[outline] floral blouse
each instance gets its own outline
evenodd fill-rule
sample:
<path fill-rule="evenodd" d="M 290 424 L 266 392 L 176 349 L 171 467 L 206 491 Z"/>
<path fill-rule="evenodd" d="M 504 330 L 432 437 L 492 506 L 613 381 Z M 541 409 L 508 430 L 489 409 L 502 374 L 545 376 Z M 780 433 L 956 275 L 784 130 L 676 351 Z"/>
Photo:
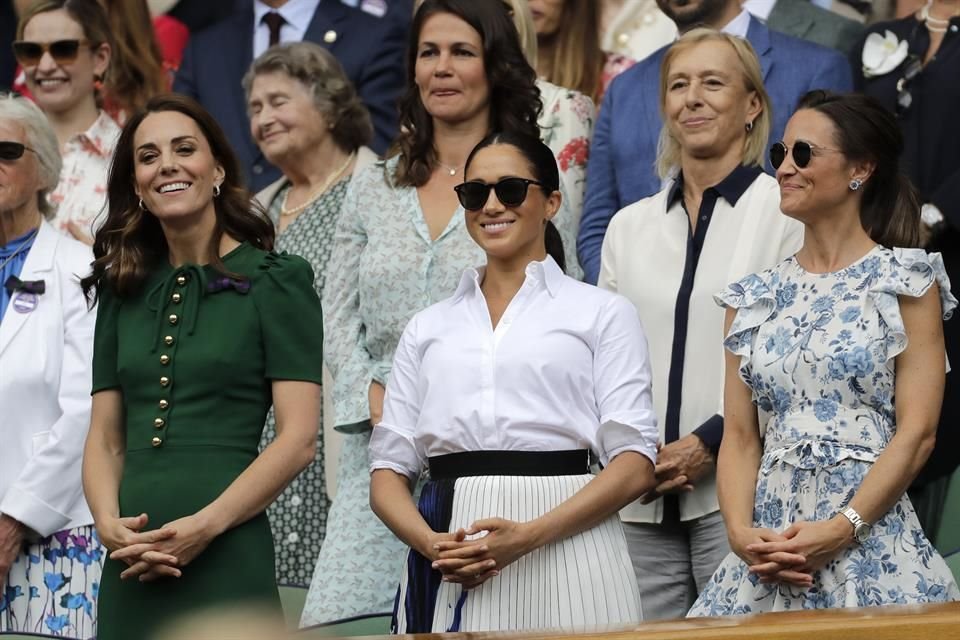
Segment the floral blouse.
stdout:
<path fill-rule="evenodd" d="M 106 193 L 108 173 L 114 150 L 121 131 L 120 125 L 103 111 L 89 129 L 70 138 L 61 150 L 63 166 L 59 183 L 49 197 L 50 201 L 58 207 L 53 223 L 57 229 L 70 236 L 67 223 L 75 222 L 92 238 L 96 228 L 105 220 Z"/>

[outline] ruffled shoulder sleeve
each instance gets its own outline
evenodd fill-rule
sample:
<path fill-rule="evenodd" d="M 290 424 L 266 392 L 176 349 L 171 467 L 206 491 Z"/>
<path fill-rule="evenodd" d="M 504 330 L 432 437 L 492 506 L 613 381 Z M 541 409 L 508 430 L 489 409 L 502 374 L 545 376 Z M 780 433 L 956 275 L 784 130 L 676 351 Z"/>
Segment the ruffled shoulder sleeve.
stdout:
<path fill-rule="evenodd" d="M 265 376 L 273 380 L 296 380 L 322 383 L 322 359 L 323 325 L 320 299 L 314 286 L 314 274 L 308 262 L 299 256 L 286 254 L 267 253 L 252 276 L 250 290 L 259 313 L 265 357 Z"/>
<path fill-rule="evenodd" d="M 950 290 L 950 282 L 940 253 L 930 253 L 918 248 L 896 248 L 885 251 L 885 267 L 870 288 L 869 292 L 878 311 L 887 328 L 888 333 L 887 346 L 887 358 L 893 358 L 907 347 L 907 336 L 900 310 L 898 296 L 921 297 L 927 292 L 934 282 L 938 283 L 943 319 L 949 319 L 957 305 L 957 300 Z"/>
<path fill-rule="evenodd" d="M 748 275 L 729 285 L 713 297 L 720 306 L 738 310 L 723 345 L 733 353 L 741 356 L 745 364 L 752 354 L 753 344 L 758 328 L 772 317 L 777 308 L 777 290 L 780 279 L 778 271 L 770 270 Z"/>

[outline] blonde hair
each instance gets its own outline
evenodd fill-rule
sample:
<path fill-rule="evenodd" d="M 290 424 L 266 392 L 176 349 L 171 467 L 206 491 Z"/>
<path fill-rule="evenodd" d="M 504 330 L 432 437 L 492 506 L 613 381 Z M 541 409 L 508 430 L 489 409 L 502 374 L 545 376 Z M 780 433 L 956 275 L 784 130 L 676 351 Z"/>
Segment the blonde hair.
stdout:
<path fill-rule="evenodd" d="M 537 36 L 531 11 L 527 0 L 503 0 L 505 4 L 510 7 L 513 21 L 516 27 L 523 53 L 531 67 L 536 68 L 538 55 L 538 49 Z"/>
<path fill-rule="evenodd" d="M 743 149 L 742 164 L 746 166 L 763 166 L 766 154 L 772 119 L 771 101 L 763 83 L 763 76 L 758 58 L 751 44 L 744 39 L 707 28 L 696 28 L 684 34 L 668 49 L 661 64 L 659 97 L 661 115 L 664 123 L 661 130 L 658 142 L 656 165 L 658 175 L 662 178 L 671 177 L 680 164 L 681 152 L 680 144 L 670 131 L 664 111 L 668 85 L 668 76 L 671 64 L 677 56 L 705 42 L 726 42 L 734 51 L 741 64 L 742 77 L 746 91 L 755 93 L 761 105 L 761 111 L 754 121 L 751 129 L 746 132 L 746 141 Z"/>

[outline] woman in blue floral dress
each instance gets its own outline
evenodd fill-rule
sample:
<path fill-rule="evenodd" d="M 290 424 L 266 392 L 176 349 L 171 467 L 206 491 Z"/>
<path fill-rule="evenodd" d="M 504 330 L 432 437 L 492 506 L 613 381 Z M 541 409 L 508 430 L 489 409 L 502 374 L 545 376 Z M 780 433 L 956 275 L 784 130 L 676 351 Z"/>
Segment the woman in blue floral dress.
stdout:
<path fill-rule="evenodd" d="M 941 317 L 947 318 L 956 305 L 940 256 L 915 248 L 919 243 L 919 205 L 911 185 L 899 172 L 897 160 L 903 145 L 895 119 L 870 97 L 813 92 L 806 96 L 786 128 L 784 141 L 772 146 L 771 157 L 781 189 L 781 210 L 805 224 L 804 248 L 774 268 L 739 280 L 716 297 L 727 310 L 726 428 L 718 462 L 718 493 L 733 553 L 722 563 L 688 615 L 729 615 L 807 608 L 848 607 L 949 601 L 960 597 L 949 569 L 925 536 L 905 492 L 932 449 L 943 391 L 945 363 Z"/>

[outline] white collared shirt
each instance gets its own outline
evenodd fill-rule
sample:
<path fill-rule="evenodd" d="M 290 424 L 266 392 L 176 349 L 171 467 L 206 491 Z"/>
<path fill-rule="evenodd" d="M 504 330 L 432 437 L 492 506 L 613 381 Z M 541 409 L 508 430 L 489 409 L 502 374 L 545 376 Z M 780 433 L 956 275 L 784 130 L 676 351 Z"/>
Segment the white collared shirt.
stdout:
<path fill-rule="evenodd" d="M 280 14 L 286 21 L 280 28 L 280 43 L 298 42 L 302 41 L 304 37 L 315 12 L 320 4 L 320 0 L 290 0 L 278 9 L 273 9 L 260 0 L 254 0 L 254 11 L 253 57 L 256 58 L 269 48 L 269 28 L 263 21 L 263 17 L 268 13 L 274 11 Z"/>
<path fill-rule="evenodd" d="M 679 438 L 688 435 L 716 414 L 723 415 L 722 405 L 724 369 L 723 340 L 724 310 L 714 302 L 713 295 L 745 275 L 771 267 L 798 250 L 802 244 L 803 226 L 780 212 L 779 186 L 771 176 L 760 173 L 732 206 L 723 196 L 717 198 L 695 272 L 688 307 L 679 417 Z M 613 217 L 603 242 L 599 286 L 626 296 L 635 305 L 647 336 L 652 367 L 655 413 L 664 439 L 675 326 L 675 310 L 686 264 L 690 223 L 681 198 L 668 207 L 669 188 L 624 208 Z M 679 494 L 681 520 L 698 518 L 718 510 L 715 479 L 712 475 L 698 483 L 693 492 Z M 663 517 L 663 499 L 649 505 L 631 504 L 621 511 L 621 519 L 631 522 L 660 523 Z"/>
<path fill-rule="evenodd" d="M 775 5 L 777 0 L 745 0 L 742 4 L 743 9 L 747 11 L 754 16 L 766 23 Z"/>
<path fill-rule="evenodd" d="M 628 299 L 569 278 L 549 256 L 545 261 L 529 263 L 523 285 L 511 301 L 494 330 L 481 288 L 483 270 L 467 269 L 454 296 L 417 313 L 406 328 L 398 345 L 386 394 L 382 421 L 374 429 L 370 444 L 370 469 L 389 469 L 412 478 L 420 475 L 430 457 L 465 451 L 517 450 L 526 451 L 590 449 L 604 464 L 623 451 L 636 451 L 656 461 L 657 427 L 653 412 L 647 344 L 635 310 Z"/>
<path fill-rule="evenodd" d="M 736 36 L 741 38 L 746 39 L 750 21 L 750 13 L 744 8 L 739 14 L 724 27 L 721 31 L 730 35 Z"/>

